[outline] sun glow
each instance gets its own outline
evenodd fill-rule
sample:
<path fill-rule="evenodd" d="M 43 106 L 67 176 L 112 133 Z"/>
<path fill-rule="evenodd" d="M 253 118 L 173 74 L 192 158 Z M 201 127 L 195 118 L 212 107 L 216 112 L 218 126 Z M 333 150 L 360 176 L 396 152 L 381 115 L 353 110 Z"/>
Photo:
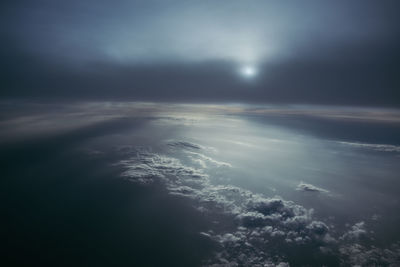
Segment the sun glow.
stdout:
<path fill-rule="evenodd" d="M 256 71 L 255 67 L 251 66 L 245 66 L 240 69 L 240 73 L 245 77 L 249 77 L 247 78 L 254 77 L 257 73 L 257 69 Z"/>

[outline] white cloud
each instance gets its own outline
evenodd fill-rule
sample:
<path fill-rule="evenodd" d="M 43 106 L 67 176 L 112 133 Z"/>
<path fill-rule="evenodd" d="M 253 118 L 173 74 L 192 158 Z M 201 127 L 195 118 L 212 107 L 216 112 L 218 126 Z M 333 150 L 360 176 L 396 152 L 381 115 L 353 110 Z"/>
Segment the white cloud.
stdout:
<path fill-rule="evenodd" d="M 218 161 L 212 158 L 200 153 L 191 151 L 187 151 L 185 152 L 191 155 L 190 158 L 195 162 L 200 162 L 205 165 L 207 161 L 210 165 L 214 165 L 218 167 L 232 167 L 232 165 L 231 164 L 226 162 Z"/>
<path fill-rule="evenodd" d="M 215 163 L 213 159 L 192 150 L 200 150 L 202 146 L 177 142 L 172 146 L 179 151 L 169 151 L 168 155 L 153 152 L 149 149 L 144 148 L 127 147 L 119 149 L 129 158 L 118 162 L 126 169 L 122 175 L 132 181 L 142 184 L 154 183 L 164 183 L 170 194 L 181 197 L 189 198 L 193 200 L 198 210 L 204 213 L 210 218 L 215 218 L 217 223 L 229 222 L 229 227 L 217 227 L 201 233 L 204 237 L 212 239 L 219 244 L 220 248 L 213 258 L 206 262 L 205 265 L 216 266 L 276 266 L 285 266 L 285 258 L 298 248 L 306 248 L 316 254 L 320 253 L 322 257 L 329 255 L 342 257 L 343 265 L 359 261 L 359 256 L 355 256 L 354 251 L 360 248 L 355 242 L 359 242 L 360 237 L 368 237 L 364 222 L 355 223 L 347 232 L 341 234 L 333 230 L 325 223 L 315 218 L 313 210 L 283 199 L 278 196 L 270 198 L 236 186 L 213 184 L 206 168 L 198 168 L 188 165 L 191 163 L 196 165 L 195 159 L 207 160 L 207 164 Z M 357 255 L 370 256 L 375 253 L 380 253 L 392 261 L 399 251 L 369 250 L 363 247 Z M 329 191 L 309 184 L 300 183 L 298 187 L 302 190 L 325 192 Z M 186 156 L 186 158 L 176 158 L 173 153 L 178 153 L 180 157 Z"/>
<path fill-rule="evenodd" d="M 330 191 L 323 189 L 319 187 L 317 187 L 311 184 L 307 184 L 302 182 L 300 182 L 296 188 L 296 190 L 301 191 L 311 192 L 315 192 L 326 193 Z"/>
<path fill-rule="evenodd" d="M 197 182 L 201 182 L 208 177 L 202 170 L 186 166 L 181 163 L 179 159 L 174 158 L 154 153 L 147 152 L 142 149 L 138 149 L 135 156 L 128 159 L 120 161 L 119 165 L 125 166 L 126 170 L 122 174 L 122 176 L 139 183 L 146 184 L 154 182 L 155 179 L 164 180 L 169 185 L 176 183 L 181 186 L 179 180 L 185 179 L 186 181 L 193 180 L 197 180 Z M 177 186 L 172 186 L 171 189 L 177 189 Z M 175 181 L 175 177 L 179 179 L 178 181 Z"/>

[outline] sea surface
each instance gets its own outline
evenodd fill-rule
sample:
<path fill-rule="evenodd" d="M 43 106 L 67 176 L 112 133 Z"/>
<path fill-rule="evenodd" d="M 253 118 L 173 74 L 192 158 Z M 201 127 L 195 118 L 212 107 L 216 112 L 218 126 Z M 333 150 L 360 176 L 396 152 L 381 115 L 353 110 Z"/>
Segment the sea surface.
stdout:
<path fill-rule="evenodd" d="M 6 260 L 10 265 L 69 266 L 373 266 L 400 266 L 400 111 L 395 109 L 298 105 L 282 106 L 121 102 L 45 103 L 7 101 L 0 104 L 0 159 L 2 220 L 0 230 Z"/>

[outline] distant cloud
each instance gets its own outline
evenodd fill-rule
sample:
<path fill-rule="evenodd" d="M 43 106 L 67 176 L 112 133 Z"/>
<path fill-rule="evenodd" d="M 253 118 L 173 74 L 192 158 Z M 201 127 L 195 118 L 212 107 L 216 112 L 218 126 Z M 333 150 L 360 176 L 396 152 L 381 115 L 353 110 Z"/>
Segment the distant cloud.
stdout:
<path fill-rule="evenodd" d="M 393 152 L 400 153 L 400 146 L 395 145 L 383 144 L 373 144 L 367 143 L 347 142 L 338 142 L 341 144 L 354 147 L 354 148 L 367 149 L 384 152 Z"/>
<path fill-rule="evenodd" d="M 329 192 L 329 191 L 315 186 L 311 184 L 307 184 L 302 182 L 300 182 L 298 186 L 297 185 L 296 190 L 300 191 L 311 192 L 316 192 L 325 193 Z"/>

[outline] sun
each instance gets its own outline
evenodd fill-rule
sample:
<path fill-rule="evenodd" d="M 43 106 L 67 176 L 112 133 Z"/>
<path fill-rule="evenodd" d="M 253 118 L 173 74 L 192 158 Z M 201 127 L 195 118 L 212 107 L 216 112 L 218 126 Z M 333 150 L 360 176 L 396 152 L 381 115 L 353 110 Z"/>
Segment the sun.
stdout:
<path fill-rule="evenodd" d="M 246 77 L 250 78 L 255 76 L 257 73 L 257 71 L 255 67 L 251 66 L 247 65 L 249 66 L 244 66 L 240 69 L 240 73 L 245 77 Z"/>

